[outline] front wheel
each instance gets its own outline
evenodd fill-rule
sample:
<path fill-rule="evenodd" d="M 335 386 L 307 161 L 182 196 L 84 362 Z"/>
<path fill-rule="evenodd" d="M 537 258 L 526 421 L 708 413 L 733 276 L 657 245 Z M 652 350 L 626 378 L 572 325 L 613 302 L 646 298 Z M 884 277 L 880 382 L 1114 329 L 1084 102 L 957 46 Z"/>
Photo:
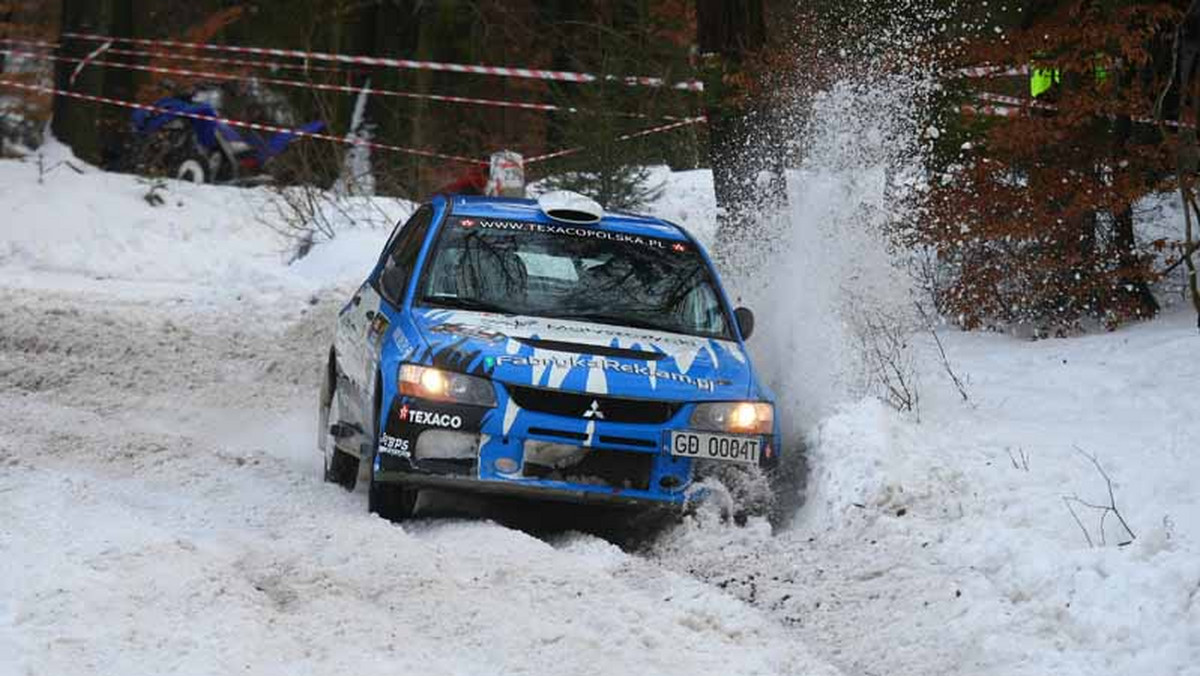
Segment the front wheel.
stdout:
<path fill-rule="evenodd" d="M 179 180 L 200 184 L 207 183 L 210 177 L 206 161 L 198 155 L 193 154 L 189 154 L 178 163 L 174 170 L 175 178 Z"/>
<path fill-rule="evenodd" d="M 368 494 L 368 503 L 369 511 L 393 522 L 403 521 L 412 517 L 415 510 L 418 494 L 418 489 L 395 483 L 380 483 L 375 480 L 380 432 L 379 428 L 380 406 L 377 398 L 373 416 L 370 473 L 370 480 Z M 376 385 L 377 391 L 380 385 L 377 381 Z"/>
<path fill-rule="evenodd" d="M 368 494 L 369 511 L 393 522 L 403 521 L 412 517 L 415 510 L 419 490 L 399 484 L 379 483 L 374 480 L 374 469 L 372 469 L 372 477 Z"/>

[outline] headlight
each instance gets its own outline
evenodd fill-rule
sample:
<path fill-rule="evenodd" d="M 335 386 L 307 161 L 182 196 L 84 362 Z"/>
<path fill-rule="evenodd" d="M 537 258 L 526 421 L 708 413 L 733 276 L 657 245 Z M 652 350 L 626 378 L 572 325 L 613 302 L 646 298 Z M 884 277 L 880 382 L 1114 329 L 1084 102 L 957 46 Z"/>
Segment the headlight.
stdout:
<path fill-rule="evenodd" d="M 759 402 L 720 402 L 698 404 L 690 419 L 690 425 L 696 429 L 715 432 L 727 432 L 743 434 L 771 434 L 773 430 L 773 404 Z"/>
<path fill-rule="evenodd" d="M 409 364 L 401 364 L 398 377 L 400 394 L 432 400 L 458 403 L 479 406 L 494 407 L 496 403 L 495 392 L 491 381 L 487 379 L 439 369 Z"/>

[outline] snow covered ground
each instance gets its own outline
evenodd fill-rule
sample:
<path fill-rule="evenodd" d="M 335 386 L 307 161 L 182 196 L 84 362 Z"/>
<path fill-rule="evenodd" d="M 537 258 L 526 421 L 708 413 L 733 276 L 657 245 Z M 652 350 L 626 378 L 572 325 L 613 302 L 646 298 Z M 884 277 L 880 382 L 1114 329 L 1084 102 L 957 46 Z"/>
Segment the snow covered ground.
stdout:
<path fill-rule="evenodd" d="M 314 412 L 320 362 L 337 306 L 369 266 L 388 233 L 382 228 L 350 230 L 293 266 L 285 265 L 289 243 L 267 227 L 272 212 L 259 191 L 171 184 L 157 208 L 142 199 L 149 186 L 129 178 L 59 166 L 39 183 L 36 162 L 0 161 L 0 675 L 302 673 L 561 674 L 1200 674 L 1200 410 L 1196 331 L 1183 312 L 1109 334 L 1033 343 L 993 335 L 943 334 L 947 353 L 971 396 L 964 404 L 946 378 L 931 340 L 919 340 L 920 418 L 896 413 L 869 398 L 831 397 L 786 415 L 806 420 L 812 476 L 808 502 L 785 532 L 773 534 L 764 522 L 735 527 L 704 511 L 634 553 L 576 531 L 531 535 L 483 519 L 425 518 L 398 527 L 367 514 L 363 492 L 348 494 L 320 482 Z M 828 355 L 780 347 L 821 345 L 800 335 L 822 319 L 793 316 L 784 305 L 759 309 L 758 360 L 797 410 L 812 390 L 808 372 L 828 373 Z M 713 198 L 704 173 L 671 174 L 665 198 L 652 210 L 711 235 Z M 1114 518 L 1075 502 L 1078 524 L 1062 498 L 1108 503 L 1105 480 L 1084 453 L 1093 454 L 1111 479 L 1116 503 L 1135 535 L 1132 543 Z M 411 205 L 388 204 L 399 219 Z"/>

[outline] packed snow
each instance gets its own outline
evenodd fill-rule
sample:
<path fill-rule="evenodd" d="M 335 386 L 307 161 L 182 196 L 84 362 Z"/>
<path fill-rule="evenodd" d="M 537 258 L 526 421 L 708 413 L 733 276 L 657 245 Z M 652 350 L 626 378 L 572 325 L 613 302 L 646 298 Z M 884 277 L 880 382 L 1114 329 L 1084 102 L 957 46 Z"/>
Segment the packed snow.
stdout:
<path fill-rule="evenodd" d="M 346 493 L 321 481 L 316 436 L 316 389 L 337 309 L 374 261 L 394 221 L 411 212 L 412 204 L 383 200 L 360 206 L 378 216 L 290 263 L 295 247 L 265 190 L 165 183 L 158 207 L 144 199 L 152 184 L 86 167 L 53 143 L 38 157 L 0 162 L 0 525 L 0 675 L 294 673 L 564 674 L 1200 674 L 1200 476 L 1197 333 L 1183 310 L 1111 333 L 1040 342 L 938 329 L 951 367 L 964 382 L 968 400 L 960 398 L 929 335 L 914 335 L 920 413 L 898 413 L 848 383 L 858 376 L 838 309 L 839 279 L 861 274 L 818 222 L 841 228 L 881 198 L 879 176 L 813 165 L 793 176 L 792 234 L 779 247 L 800 261 L 782 280 L 794 288 L 747 283 L 738 293 L 758 310 L 758 333 L 749 345 L 785 403 L 795 449 L 805 442 L 811 475 L 805 504 L 786 527 L 774 533 L 764 520 L 735 526 L 707 508 L 631 551 L 576 530 L 530 534 L 481 518 L 430 516 L 397 526 L 367 514 L 365 492 Z M 665 196 L 649 209 L 712 238 L 714 205 L 707 172 L 661 172 Z M 1114 515 L 1082 504 L 1109 505 L 1107 475 L 1127 533 Z"/>

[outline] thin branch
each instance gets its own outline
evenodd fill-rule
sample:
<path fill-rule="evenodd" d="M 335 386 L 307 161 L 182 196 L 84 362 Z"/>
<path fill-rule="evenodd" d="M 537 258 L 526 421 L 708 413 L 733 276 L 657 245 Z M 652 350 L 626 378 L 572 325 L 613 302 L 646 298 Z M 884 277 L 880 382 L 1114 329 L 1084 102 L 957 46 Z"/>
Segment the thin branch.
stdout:
<path fill-rule="evenodd" d="M 1086 452 L 1077 446 L 1072 446 L 1076 451 L 1090 461 L 1104 480 L 1109 498 L 1109 504 L 1097 504 L 1084 500 L 1076 495 L 1066 496 L 1062 498 L 1079 526 L 1084 530 L 1089 546 L 1094 546 L 1094 542 L 1083 525 L 1073 505 L 1077 504 L 1100 512 L 1099 523 L 1099 541 L 1102 546 L 1106 544 L 1107 540 L 1105 527 L 1107 518 L 1110 513 L 1114 515 L 1129 536 L 1129 540 L 1117 544 L 1122 547 L 1135 540 L 1136 536 L 1121 513 L 1115 501 L 1115 491 L 1110 477 L 1095 455 Z"/>
<path fill-rule="evenodd" d="M 1089 533 L 1074 509 L 1071 503 L 1071 499 L 1064 495 L 1062 498 L 1068 510 L 1082 532 L 1089 547 L 1090 548 L 1094 547 L 1094 544 Z"/>
<path fill-rule="evenodd" d="M 942 342 L 936 331 L 930 318 L 922 306 L 919 302 L 914 301 L 914 304 L 920 315 L 927 329 L 934 339 L 939 352 L 942 365 L 952 381 L 964 402 L 968 402 L 969 398 L 964 384 L 954 371 L 950 364 Z"/>
<path fill-rule="evenodd" d="M 1164 277 L 1169 274 L 1180 265 L 1184 263 L 1186 258 L 1200 249 L 1200 241 L 1196 241 L 1187 246 L 1186 246 L 1180 258 L 1158 273 L 1159 276 Z"/>

